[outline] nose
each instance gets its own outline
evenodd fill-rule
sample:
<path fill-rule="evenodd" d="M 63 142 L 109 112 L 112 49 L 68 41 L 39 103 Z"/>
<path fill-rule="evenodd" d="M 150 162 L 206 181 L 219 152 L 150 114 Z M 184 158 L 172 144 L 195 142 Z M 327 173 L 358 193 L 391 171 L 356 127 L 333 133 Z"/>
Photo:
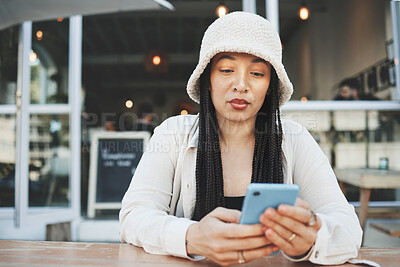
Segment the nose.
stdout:
<path fill-rule="evenodd" d="M 249 87 L 247 79 L 245 73 L 243 73 L 237 72 L 237 74 L 235 78 L 235 82 L 233 88 L 234 91 L 241 93 L 246 93 L 249 91 Z"/>

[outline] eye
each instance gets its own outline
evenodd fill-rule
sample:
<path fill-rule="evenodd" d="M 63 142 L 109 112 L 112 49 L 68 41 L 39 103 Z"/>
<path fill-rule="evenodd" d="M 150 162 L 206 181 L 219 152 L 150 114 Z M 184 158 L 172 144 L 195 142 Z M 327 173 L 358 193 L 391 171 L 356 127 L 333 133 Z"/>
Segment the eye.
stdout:
<path fill-rule="evenodd" d="M 265 75 L 263 73 L 257 72 L 251 72 L 251 74 L 257 77 L 262 77 Z"/>
<path fill-rule="evenodd" d="M 220 72 L 225 73 L 230 73 L 234 71 L 230 69 L 229 69 L 221 69 Z"/>

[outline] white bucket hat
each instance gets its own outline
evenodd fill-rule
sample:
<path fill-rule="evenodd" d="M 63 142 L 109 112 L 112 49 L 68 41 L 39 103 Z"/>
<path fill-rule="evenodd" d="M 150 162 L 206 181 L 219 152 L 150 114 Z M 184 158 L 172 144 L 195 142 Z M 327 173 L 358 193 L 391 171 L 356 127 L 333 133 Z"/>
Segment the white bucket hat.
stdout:
<path fill-rule="evenodd" d="M 233 12 L 214 21 L 208 28 L 204 34 L 200 50 L 199 61 L 188 82 L 187 87 L 187 92 L 191 99 L 198 103 L 200 102 L 200 85 L 199 78 L 213 57 L 220 52 L 232 52 L 247 53 L 263 59 L 271 64 L 274 68 L 277 74 L 279 81 L 280 107 L 289 100 L 293 92 L 293 86 L 288 77 L 282 62 L 282 50 L 280 38 L 277 32 L 269 21 L 258 15 L 245 12 Z"/>

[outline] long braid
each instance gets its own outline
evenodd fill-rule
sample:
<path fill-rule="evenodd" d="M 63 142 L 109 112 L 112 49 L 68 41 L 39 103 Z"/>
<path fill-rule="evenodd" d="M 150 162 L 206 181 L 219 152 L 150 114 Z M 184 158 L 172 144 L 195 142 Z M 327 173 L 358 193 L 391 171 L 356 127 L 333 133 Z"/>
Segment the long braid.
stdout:
<path fill-rule="evenodd" d="M 200 103 L 199 126 L 199 137 L 196 164 L 196 201 L 193 219 L 198 221 L 218 206 L 224 206 L 224 191 L 221 153 L 219 141 L 219 129 L 214 108 L 209 91 L 210 81 L 210 64 L 200 77 Z M 283 175 L 281 157 L 282 130 L 279 107 L 278 80 L 275 70 L 271 67 L 271 78 L 269 92 L 257 116 L 255 128 L 255 144 L 252 165 L 252 176 L 251 181 L 254 183 L 283 183 Z"/>
<path fill-rule="evenodd" d="M 199 220 L 216 207 L 220 206 L 224 206 L 223 189 L 222 162 L 219 141 L 219 129 L 214 108 L 208 88 L 210 84 L 209 78 L 210 74 L 210 66 L 208 66 L 203 73 L 200 79 L 200 104 L 199 127 L 199 137 L 196 168 L 196 203 L 194 219 Z"/>
<path fill-rule="evenodd" d="M 277 75 L 274 69 L 271 67 L 271 79 L 268 94 L 257 116 L 255 129 L 256 137 L 255 143 L 256 142 L 253 160 L 252 179 L 252 183 L 283 183 L 283 177 L 281 152 L 282 136 L 282 129 L 279 106 L 278 81 Z"/>

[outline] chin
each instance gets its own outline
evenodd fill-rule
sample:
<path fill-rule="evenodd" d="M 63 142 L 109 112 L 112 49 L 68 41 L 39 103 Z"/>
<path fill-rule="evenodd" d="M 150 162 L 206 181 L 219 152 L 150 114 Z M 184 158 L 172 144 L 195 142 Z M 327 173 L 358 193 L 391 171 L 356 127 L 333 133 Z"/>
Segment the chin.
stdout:
<path fill-rule="evenodd" d="M 228 113 L 228 115 L 223 117 L 226 119 L 226 120 L 234 122 L 243 122 L 248 120 L 251 119 L 251 115 L 250 117 L 249 114 L 243 110 L 239 111 L 236 111 Z"/>

